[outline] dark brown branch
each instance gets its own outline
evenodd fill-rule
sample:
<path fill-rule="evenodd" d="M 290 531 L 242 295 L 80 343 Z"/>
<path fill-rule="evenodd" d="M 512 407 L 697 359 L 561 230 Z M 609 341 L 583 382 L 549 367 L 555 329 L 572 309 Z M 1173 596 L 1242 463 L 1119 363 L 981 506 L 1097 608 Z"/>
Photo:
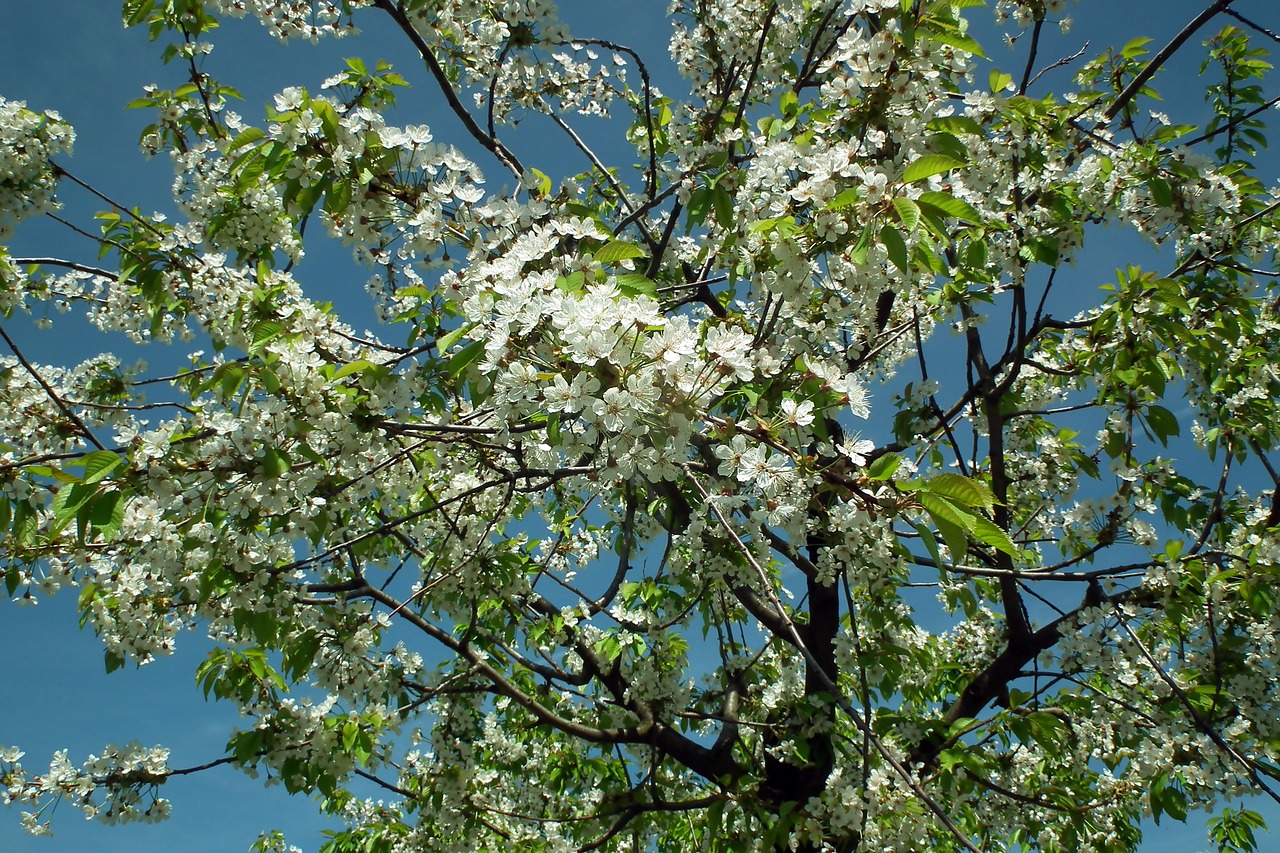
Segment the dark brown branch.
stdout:
<path fill-rule="evenodd" d="M 996 659 L 970 681 L 940 719 L 939 729 L 945 731 L 959 719 L 976 718 L 982 709 L 1007 692 L 1009 683 L 1021 676 L 1023 668 L 1040 654 L 1056 645 L 1063 637 L 1069 625 L 1087 604 L 1083 603 L 1080 607 L 1056 619 L 1018 642 L 1011 641 Z M 929 767 L 947 745 L 946 740 L 935 735 L 923 739 L 910 750 L 906 764 Z M 1155 595 L 1143 586 L 1100 598 L 1114 606 L 1124 603 L 1139 605 L 1155 606 Z"/>
<path fill-rule="evenodd" d="M 634 526 L 637 501 L 634 486 L 628 484 L 625 491 L 624 517 L 622 532 L 622 541 L 619 548 L 618 566 L 613 579 L 607 589 L 594 603 L 596 607 L 602 610 L 610 606 L 630 571 L 630 561 L 634 535 Z"/>
<path fill-rule="evenodd" d="M 451 109 L 471 136 L 508 168 L 517 179 L 523 178 L 524 167 L 512 152 L 505 147 L 497 138 L 485 132 L 462 103 L 447 75 L 429 46 L 405 15 L 399 5 L 391 0 L 373 0 L 372 6 L 387 13 L 419 52 Z"/>
<path fill-rule="evenodd" d="M 540 486 L 544 488 L 562 479 L 595 471 L 590 467 L 572 467 L 554 471 L 530 470 L 506 474 L 500 477 L 483 482 L 463 492 L 402 516 L 388 520 L 365 532 L 332 546 L 321 553 L 304 558 L 274 569 L 273 573 L 282 574 L 323 561 L 339 551 L 374 537 L 390 533 L 395 528 L 418 518 L 437 512 L 446 506 L 465 500 L 472 496 L 499 485 L 514 485 L 518 480 L 546 479 Z M 520 491 L 530 491 L 533 487 L 525 487 Z"/>
<path fill-rule="evenodd" d="M 1035 62 L 1037 57 L 1040 39 L 1044 23 L 1042 15 L 1034 21 L 1030 47 L 1022 78 L 1019 85 L 1018 94 L 1024 96 L 1031 81 Z"/>
<path fill-rule="evenodd" d="M 1258 24 L 1250 19 L 1245 17 L 1232 9 L 1223 9 L 1224 14 L 1238 21 L 1247 27 L 1263 35 L 1274 42 L 1280 43 L 1280 35 Z"/>
<path fill-rule="evenodd" d="M 64 177 L 76 184 L 115 209 L 123 212 L 129 217 L 145 227 L 157 236 L 163 238 L 165 234 L 150 221 L 136 213 L 126 206 L 114 200 L 68 171 L 63 167 L 55 163 L 50 163 L 51 168 L 58 177 Z M 101 238 L 88 235 L 93 239 L 101 241 Z"/>
<path fill-rule="evenodd" d="M 1103 113 L 1104 120 L 1109 121 L 1128 105 L 1141 89 L 1192 35 L 1218 14 L 1226 10 L 1234 0 L 1216 0 L 1213 4 L 1204 10 L 1190 22 L 1163 48 L 1157 53 L 1136 77 L 1126 87 Z"/>
<path fill-rule="evenodd" d="M 417 800 L 420 795 L 386 781 L 358 767 L 354 767 L 352 771 L 354 774 L 369 781 L 386 790 L 404 797 L 409 800 Z"/>
<path fill-rule="evenodd" d="M 741 124 L 754 87 L 759 68 L 763 58 L 763 54 L 772 25 L 773 19 L 777 12 L 777 2 L 770 4 L 761 27 L 760 35 L 756 47 L 756 51 L 751 64 L 743 91 L 742 99 L 738 105 L 734 121 L 735 128 Z"/>
<path fill-rule="evenodd" d="M 646 123 L 646 136 L 648 152 L 648 168 L 646 174 L 646 197 L 651 200 L 656 197 L 658 176 L 656 143 L 652 107 L 652 85 L 647 67 L 638 54 L 631 48 L 608 40 L 595 38 L 586 38 L 560 44 L 573 44 L 594 45 L 629 55 L 636 64 L 641 77 L 644 119 Z"/>
<path fill-rule="evenodd" d="M 186 768 L 176 769 L 172 769 L 167 772 L 167 776 L 179 776 L 192 774 L 235 762 L 236 760 L 234 756 L 225 756 L 200 765 Z"/>
<path fill-rule="evenodd" d="M 1001 530 L 1008 532 L 1010 524 L 1007 502 L 1010 483 L 1004 452 L 1004 428 L 1006 420 L 999 408 L 1004 389 L 1017 377 L 1017 358 L 1013 361 L 1006 377 L 998 387 L 995 383 L 995 375 L 985 358 L 978 329 L 972 322 L 974 315 L 971 307 L 966 303 L 960 307 L 964 319 L 969 363 L 977 373 L 978 383 L 983 386 L 982 399 L 982 413 L 987 426 L 991 488 L 995 498 L 993 521 Z M 1029 619 L 1016 582 L 1012 577 L 1003 574 L 999 579 L 1004 614 L 1010 631 L 1012 644 L 1018 644 L 1028 639 L 1031 633 Z M 997 568 L 1012 571 L 1012 557 L 1002 552 L 996 554 Z M 1021 346 L 1017 351 L 1020 356 L 1024 350 Z"/>
<path fill-rule="evenodd" d="M 1280 96 L 1277 96 L 1247 112 L 1233 118 L 1213 130 L 1179 143 L 1180 146 L 1190 146 L 1213 139 L 1217 136 L 1237 128 L 1249 120 L 1263 113 L 1273 110 L 1280 102 Z"/>
<path fill-rule="evenodd" d="M 594 841 L 579 848 L 580 853 L 587 853 L 601 848 L 625 829 L 636 817 L 649 812 L 660 811 L 668 812 L 677 811 L 690 811 L 709 807 L 718 801 L 724 799 L 722 795 L 712 795 L 694 800 L 671 803 L 660 801 L 650 801 L 631 805 L 617 813 L 617 818 L 611 827 L 601 836 Z"/>
<path fill-rule="evenodd" d="M 1028 85 L 1033 85 L 1043 76 L 1050 71 L 1060 67 L 1064 67 L 1084 55 L 1092 42 L 1086 41 L 1084 45 L 1075 53 L 1060 59 L 1047 66 L 1040 71 L 1030 80 Z"/>
<path fill-rule="evenodd" d="M 10 261 L 17 265 L 61 266 L 76 271 L 118 280 L 118 274 L 99 268 L 72 261 L 51 257 L 29 258 L 15 258 L 11 257 Z"/>

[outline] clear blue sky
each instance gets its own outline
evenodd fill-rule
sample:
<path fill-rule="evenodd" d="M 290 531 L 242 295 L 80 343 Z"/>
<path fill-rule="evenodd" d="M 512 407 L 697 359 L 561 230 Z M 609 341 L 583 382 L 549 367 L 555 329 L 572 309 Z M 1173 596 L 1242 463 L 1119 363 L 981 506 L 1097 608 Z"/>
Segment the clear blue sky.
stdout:
<path fill-rule="evenodd" d="M 92 635 L 76 631 L 74 591 L 31 608 L 0 603 L 0 743 L 27 749 L 26 767 L 38 771 L 55 749 L 67 748 L 74 764 L 111 741 L 171 745 L 173 767 L 199 764 L 217 757 L 236 716 L 231 708 L 204 703 L 191 675 L 204 650 L 198 637 L 186 637 L 180 654 L 140 670 L 104 675 L 101 651 Z M 121 109 L 148 82 L 177 86 L 182 69 L 160 65 L 158 49 L 140 31 L 122 32 L 116 0 L 5 2 L 0 30 L 0 94 L 38 109 L 56 108 L 78 128 L 76 154 L 65 165 L 115 198 L 148 209 L 166 210 L 171 172 L 166 160 L 144 162 L 135 144 L 146 115 Z M 51 853 L 93 850 L 103 853 L 163 849 L 211 853 L 246 849 L 260 830 L 283 828 L 292 842 L 309 851 L 319 846 L 322 824 L 312 803 L 253 781 L 226 767 L 172 782 L 165 794 L 174 802 L 174 816 L 162 825 L 109 828 L 85 822 L 76 810 L 64 806 L 54 818 L 54 839 L 32 839 L 19 830 L 17 812 L 0 812 L 0 851 Z M 457 126 L 432 94 L 413 55 L 397 38 L 280 46 L 254 26 L 230 26 L 210 61 L 209 71 L 245 92 L 246 102 L 237 109 L 254 121 L 273 92 L 296 83 L 314 89 L 349 55 L 390 59 L 412 80 L 424 81 L 421 91 L 404 99 L 414 113 L 399 120 L 431 123 L 438 139 L 456 138 Z M 1043 54 L 1049 62 L 1092 39 L 1091 55 L 1113 39 L 1143 33 L 1162 43 L 1203 5 L 1199 0 L 1130 0 L 1100 3 L 1087 1 L 1072 11 L 1078 23 L 1071 35 Z M 578 2 L 565 3 L 575 33 L 612 38 L 641 48 L 655 71 L 666 66 L 664 0 Z M 95 339 L 83 324 L 61 318 L 52 332 L 38 332 L 16 319 L 5 325 L 34 358 L 62 362 L 122 345 L 119 341 Z M 1207 848 L 1201 819 L 1149 828 L 1143 853 L 1191 853 Z M 19 230 L 14 251 L 46 253 L 54 239 L 60 251 L 85 257 L 93 250 L 45 223 L 30 223 Z M 1112 278 L 1112 268 L 1127 261 L 1128 244 L 1095 246 L 1085 254 L 1097 268 L 1077 272 L 1100 282 Z M 361 274 L 318 282 L 338 304 L 364 307 Z M 1184 63 L 1168 89 L 1193 84 L 1194 64 Z M 997 45 L 988 45 L 993 59 L 1013 72 L 1016 62 Z M 582 167 L 576 162 L 539 164 L 545 171 L 567 173 Z M 1271 0 L 1241 0 L 1242 10 L 1266 11 Z M 497 164 L 479 159 L 495 181 L 503 180 Z M 1259 802 L 1273 824 L 1280 826 L 1280 811 Z M 161 364 L 165 353 L 152 351 L 140 355 Z"/>

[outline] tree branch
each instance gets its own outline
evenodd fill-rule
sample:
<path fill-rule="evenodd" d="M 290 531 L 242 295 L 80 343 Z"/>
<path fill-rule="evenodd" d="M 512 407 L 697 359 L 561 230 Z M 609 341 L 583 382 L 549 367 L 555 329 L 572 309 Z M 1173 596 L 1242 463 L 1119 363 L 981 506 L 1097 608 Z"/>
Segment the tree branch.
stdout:
<path fill-rule="evenodd" d="M 1110 121 L 1136 96 L 1139 91 L 1191 36 L 1219 13 L 1226 10 L 1233 0 L 1216 0 L 1213 4 L 1204 10 L 1190 22 L 1163 48 L 1157 53 L 1136 77 L 1126 87 L 1103 113 L 1104 121 Z"/>
<path fill-rule="evenodd" d="M 512 152 L 507 149 L 496 137 L 485 132 L 462 103 L 443 69 L 429 46 L 403 12 L 399 4 L 391 0 L 373 0 L 372 6 L 387 13 L 420 53 L 429 71 L 435 79 L 450 108 L 459 119 L 469 134 L 480 144 L 494 155 L 518 180 L 523 177 L 524 167 Z"/>

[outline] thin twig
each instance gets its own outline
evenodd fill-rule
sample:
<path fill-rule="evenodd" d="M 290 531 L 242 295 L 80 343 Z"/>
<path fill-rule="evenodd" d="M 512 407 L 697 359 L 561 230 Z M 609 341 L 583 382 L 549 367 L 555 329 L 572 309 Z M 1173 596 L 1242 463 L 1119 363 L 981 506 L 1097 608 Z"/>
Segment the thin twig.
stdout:
<path fill-rule="evenodd" d="M 1276 802 L 1280 804 L 1280 795 L 1264 782 L 1257 770 L 1256 765 L 1233 748 L 1208 720 L 1203 717 L 1190 701 L 1186 693 L 1155 659 L 1153 655 L 1128 624 L 1128 618 L 1119 606 L 1115 604 L 1114 611 L 1121 627 L 1159 677 L 1171 690 L 1186 710 L 1202 733 L 1209 737 L 1220 750 L 1244 768 L 1247 777 L 1256 787 Z"/>
<path fill-rule="evenodd" d="M 63 414 L 77 427 L 80 434 L 100 450 L 106 449 L 78 415 L 73 412 L 52 387 L 39 373 L 31 362 L 26 359 L 9 335 L 0 327 L 0 335 L 25 369 L 46 392 L 49 397 Z"/>
<path fill-rule="evenodd" d="M 1028 83 L 1028 87 L 1035 84 L 1041 77 L 1050 71 L 1067 65 L 1083 56 L 1092 42 L 1086 41 L 1080 49 L 1070 56 L 1064 57 L 1047 66 L 1036 74 Z"/>

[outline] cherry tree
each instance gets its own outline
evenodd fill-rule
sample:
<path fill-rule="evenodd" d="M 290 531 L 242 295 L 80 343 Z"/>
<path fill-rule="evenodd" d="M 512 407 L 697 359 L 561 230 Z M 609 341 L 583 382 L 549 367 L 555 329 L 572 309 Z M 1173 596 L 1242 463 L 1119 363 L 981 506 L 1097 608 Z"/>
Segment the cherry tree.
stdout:
<path fill-rule="evenodd" d="M 0 327 L 0 546 L 8 596 L 20 601 L 72 594 L 110 669 L 152 663 L 197 631 L 215 644 L 195 673 L 198 690 L 240 709 L 242 722 L 210 757 L 316 801 L 344 823 L 325 851 L 1134 850 L 1142 823 L 1280 791 L 1280 501 L 1280 293 L 1276 288 L 1280 191 L 1261 175 L 1270 29 L 1251 0 L 1176 4 L 1186 23 L 1167 46 L 1128 32 L 1097 54 L 1051 55 L 1050 34 L 1068 24 L 1063 0 L 822 0 L 672 0 L 669 58 L 569 29 L 550 0 L 125 0 L 124 23 L 147 29 L 167 64 L 135 105 L 151 116 L 140 147 L 173 167 L 177 218 L 154 217 L 103 193 L 72 164 L 72 129 L 49 106 L 0 99 L 0 238 L 74 193 L 99 201 L 96 257 L 0 255 L 0 309 L 8 326 L 51 305 L 87 313 L 109 352 L 77 364 L 38 364 Z M 170 766 L 164 747 L 134 744 L 36 770 L 16 746 L 0 751 L 4 798 L 38 834 L 53 802 L 111 822 L 165 818 L 164 790 L 197 768 Z M 218 77 L 218 18 L 254 18 L 281 40 L 348 38 L 352 55 L 384 48 L 359 41 L 359 27 L 388 21 L 420 63 L 350 59 L 321 84 L 287 80 L 263 114 Z M 333 268 L 308 266 L 307 252 L 327 240 L 348 245 L 383 325 L 358 333 L 315 290 Z M 1151 245 L 1153 262 L 1101 275 L 1086 249 L 1122 230 Z M 1258 815 L 1229 805 L 1210 827 L 1220 850 L 1252 850 Z M 1202 61 L 1202 89 L 1160 101 L 1162 69 L 1188 55 Z M 394 107 L 410 83 L 438 99 L 430 128 Z M 138 344 L 182 365 L 165 376 L 127 366 Z M 552 123 L 564 147 L 520 144 L 533 120 Z M 258 839 L 258 851 L 290 849 L 278 832 Z M 570 153 L 590 168 L 563 176 Z"/>

